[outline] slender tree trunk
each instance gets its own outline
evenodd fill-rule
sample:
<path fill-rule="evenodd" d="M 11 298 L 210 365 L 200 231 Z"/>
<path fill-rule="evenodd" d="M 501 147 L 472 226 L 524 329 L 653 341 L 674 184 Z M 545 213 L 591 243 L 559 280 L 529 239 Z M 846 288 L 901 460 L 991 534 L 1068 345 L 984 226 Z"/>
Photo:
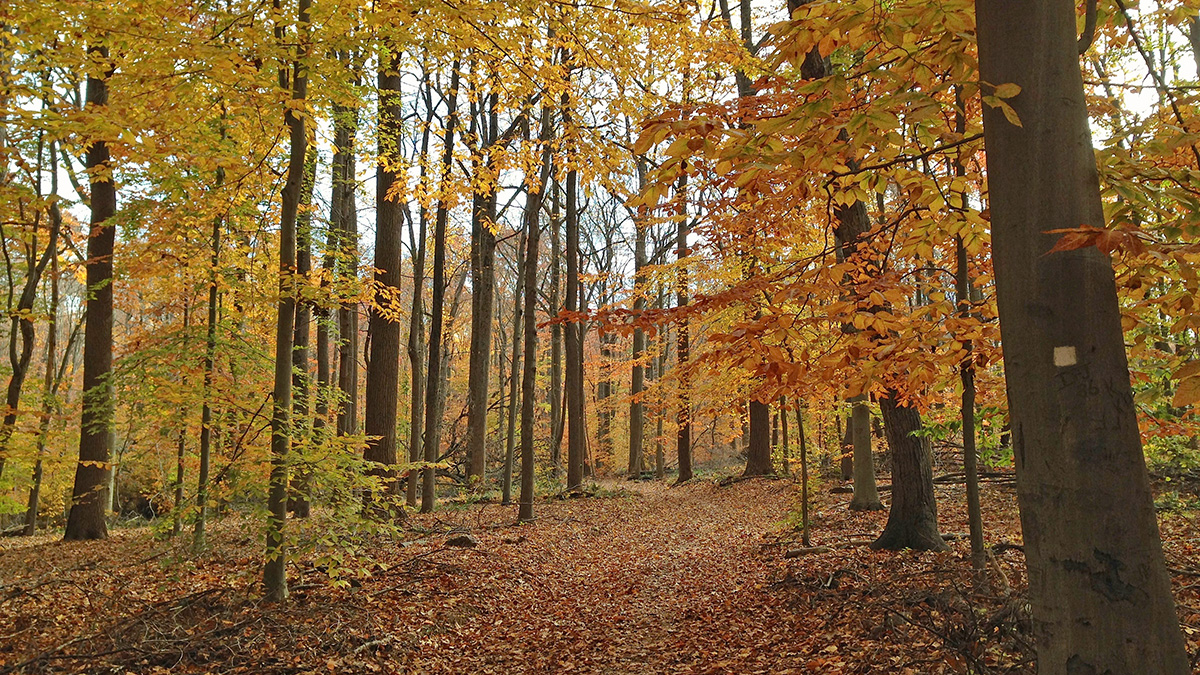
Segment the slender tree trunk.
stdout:
<path fill-rule="evenodd" d="M 105 506 L 108 501 L 105 490 L 112 468 L 110 464 L 111 428 L 114 410 L 112 382 L 113 262 L 115 226 L 107 222 L 116 212 L 116 191 L 111 172 L 109 147 L 104 140 L 93 140 L 88 145 L 86 163 L 90 179 L 91 229 L 89 235 L 86 268 L 87 299 L 86 304 L 87 321 L 84 335 L 83 402 L 79 454 L 72 493 L 72 502 L 64 536 L 65 540 L 99 539 L 106 538 Z M 112 66 L 106 66 L 108 72 L 102 77 L 88 76 L 86 96 L 88 109 L 103 108 L 108 104 L 107 77 L 112 75 Z M 105 62 L 109 59 L 108 47 L 97 44 L 88 47 L 88 54 L 93 59 Z"/>
<path fill-rule="evenodd" d="M 330 248 L 331 252 L 336 250 L 336 273 L 344 287 L 358 281 L 358 240 L 356 194 L 356 156 L 355 143 L 358 124 L 357 110 L 352 107 L 334 106 L 334 150 L 332 183 Z M 337 386 L 339 394 L 337 416 L 337 432 L 340 437 L 358 434 L 359 376 L 358 364 L 359 342 L 359 318 L 357 302 L 347 297 L 338 306 L 338 343 Z"/>
<path fill-rule="evenodd" d="M 398 299 L 401 287 L 401 214 L 399 205 L 391 193 L 395 184 L 403 179 L 395 172 L 392 160 L 398 151 L 397 145 L 402 131 L 400 91 L 399 56 L 391 53 L 385 66 L 381 64 L 377 77 L 379 96 L 379 151 L 381 159 L 376 168 L 376 213 L 375 278 L 377 288 L 374 305 L 369 315 L 370 361 L 366 376 L 366 394 L 364 416 L 364 429 L 368 439 L 364 460 L 375 463 L 372 472 L 384 482 L 376 493 L 367 495 L 369 508 L 378 516 L 384 513 L 400 516 L 381 502 L 394 491 L 394 466 L 397 461 L 397 414 L 400 346 L 400 331 Z"/>
<path fill-rule="evenodd" d="M 522 383 L 521 429 L 521 455 L 522 461 L 520 498 L 518 519 L 522 522 L 533 521 L 534 479 L 535 475 L 534 430 L 534 412 L 537 369 L 537 329 L 536 314 L 538 252 L 540 233 L 539 224 L 543 190 L 550 177 L 551 155 L 550 106 L 544 106 L 541 115 L 539 139 L 542 150 L 540 174 L 527 192 L 524 218 L 527 232 L 526 250 L 523 270 L 525 303 L 524 308 L 524 357 Z"/>
<path fill-rule="evenodd" d="M 803 412 L 799 401 L 797 399 L 795 414 L 800 446 L 801 480 L 802 543 L 805 547 L 810 546 L 809 496 L 808 489 L 809 485 L 808 472 L 808 458 L 806 437 L 803 419 Z"/>
<path fill-rule="evenodd" d="M 633 335 L 629 425 L 629 456 L 628 473 L 630 477 L 639 477 L 643 468 L 644 407 L 642 400 L 644 385 L 644 369 L 643 360 L 646 347 L 646 336 L 640 325 L 635 328 Z M 634 311 L 635 315 L 639 315 L 646 310 L 645 286 L 647 282 L 645 268 L 648 264 L 646 247 L 647 243 L 647 214 L 642 206 L 638 216 L 635 220 L 635 240 Z M 645 187 L 647 167 L 645 159 L 639 157 L 637 166 L 640 189 Z"/>
<path fill-rule="evenodd" d="M 515 268 L 515 282 L 512 333 L 513 337 L 511 350 L 506 439 L 502 484 L 502 505 L 511 505 L 517 413 L 519 374 L 521 367 L 523 332 L 522 324 L 525 252 L 529 220 L 526 216 L 520 235 L 517 251 L 517 262 Z"/>
<path fill-rule="evenodd" d="M 1075 5 L 1064 0 L 1053 2 L 977 0 L 980 76 L 985 83 L 1016 83 L 1022 91 L 1009 101 L 1022 126 L 1010 124 L 999 110 L 985 107 L 984 116 L 994 262 L 1022 525 L 1040 674 L 1090 673 L 1182 675 L 1190 670 L 1163 557 L 1132 394 L 1111 260 L 1095 248 L 1051 253 L 1058 237 L 1047 230 L 1082 225 L 1105 227 L 1082 79 L 1078 64 Z"/>
<path fill-rule="evenodd" d="M 564 430 L 562 369 L 563 335 L 562 324 L 556 323 L 550 326 L 550 342 L 551 350 L 547 398 L 550 408 L 550 461 L 552 474 L 557 479 L 561 466 L 561 446 Z M 552 179 L 551 210 L 549 229 L 551 243 L 548 298 L 548 315 L 557 316 L 562 308 L 560 296 L 561 278 L 561 188 L 556 178 Z"/>
<path fill-rule="evenodd" d="M 42 414 L 40 422 L 32 484 L 28 499 L 23 534 L 29 536 L 36 534 L 41 489 L 44 477 L 45 449 L 49 435 L 51 419 L 58 406 L 56 401 L 57 391 L 61 376 L 55 377 L 58 322 L 58 311 L 60 298 L 58 257 L 56 252 L 51 259 L 50 282 L 51 288 L 43 388 Z M 51 218 L 61 218 L 56 202 L 52 207 Z M 74 333 L 68 343 L 66 352 L 69 352 L 74 342 Z M 56 163 L 52 161 L 52 167 L 56 167 Z M 51 192 L 56 194 L 56 189 Z"/>
<path fill-rule="evenodd" d="M 471 266 L 472 293 L 471 342 L 469 361 L 468 406 L 467 473 L 468 483 L 482 485 L 486 474 L 488 398 L 489 388 L 489 358 L 492 353 L 493 305 L 494 305 L 496 228 L 497 208 L 495 182 L 492 175 L 496 170 L 489 151 L 487 160 L 481 165 L 489 180 L 486 190 L 475 195 L 472 212 Z M 490 102 L 484 134 L 483 148 L 487 151 L 497 143 L 497 94 L 493 93 L 489 98 Z"/>
<path fill-rule="evenodd" d="M 309 439 L 310 399 L 309 351 L 313 310 L 313 302 L 298 295 L 293 336 L 293 372 L 292 451 L 303 460 Z M 297 219 L 297 244 L 296 265 L 297 283 L 303 284 L 311 274 L 312 213 L 311 208 L 317 168 L 317 153 L 315 148 L 310 148 L 306 159 L 304 180 Z M 307 518 L 310 513 L 308 490 L 311 472 L 301 461 L 293 474 L 288 506 L 288 511 L 301 518 Z"/>
<path fill-rule="evenodd" d="M 960 380 L 962 388 L 961 418 L 962 422 L 963 448 L 972 569 L 975 588 L 981 592 L 987 590 L 986 554 L 985 548 L 978 473 L 975 421 L 975 373 L 972 341 L 968 339 L 961 342 L 966 355 L 959 365 Z M 961 235 L 956 235 L 956 299 L 960 317 L 965 319 L 971 316 L 972 296 L 972 286 L 968 254 Z M 966 122 L 961 86 L 956 86 L 955 133 L 965 136 Z M 966 175 L 966 168 L 958 157 L 953 162 L 955 175 L 960 178 Z M 960 197 L 960 207 L 965 211 L 969 206 L 965 192 Z"/>
<path fill-rule="evenodd" d="M 781 396 L 779 402 L 779 416 L 781 425 L 782 437 L 782 465 L 783 469 L 782 474 L 785 476 L 791 476 L 791 466 L 790 468 L 791 454 L 788 424 L 786 412 L 786 399 Z"/>
<path fill-rule="evenodd" d="M 687 368 L 690 357 L 690 326 L 688 318 L 684 316 L 677 322 L 676 367 L 678 374 L 678 403 L 676 447 L 678 466 L 677 484 L 691 480 L 693 476 L 693 465 L 691 436 L 690 376 Z M 677 201 L 676 245 L 676 307 L 686 307 L 689 303 L 689 277 L 685 262 L 690 252 L 687 240 L 690 233 L 687 210 L 687 177 L 686 172 L 678 178 L 676 185 Z"/>
<path fill-rule="evenodd" d="M 457 98 L 459 82 L 459 64 L 457 60 L 451 66 L 452 71 L 447 106 L 444 146 L 441 162 L 440 198 L 435 218 L 430 330 L 425 414 L 424 457 L 427 464 L 423 470 L 421 513 L 427 513 L 433 511 L 436 500 L 436 468 L 431 465 L 437 462 L 440 450 L 441 420 L 438 402 L 441 380 L 442 364 L 441 360 L 446 282 L 445 276 L 446 234 L 449 212 L 447 197 L 452 171 L 453 149 L 457 118 Z"/>
<path fill-rule="evenodd" d="M 271 422 L 271 470 L 269 482 L 266 551 L 263 579 L 267 601 L 282 602 L 288 597 L 284 532 L 286 517 L 288 474 L 287 456 L 291 442 L 292 368 L 292 344 L 296 299 L 295 261 L 296 255 L 296 223 L 303 185 L 307 152 L 305 117 L 297 114 L 297 104 L 302 105 L 306 99 L 307 87 L 305 40 L 308 27 L 310 0 L 298 0 L 298 28 L 302 35 L 292 68 L 291 89 L 292 105 L 286 107 L 284 117 L 290 133 L 290 150 L 286 180 L 281 199 L 279 268 L 280 280 L 276 340 L 273 406 Z M 288 67 L 280 67 L 280 88 L 288 90 Z M 283 43 L 286 35 L 285 26 L 277 25 L 275 31 L 276 43 Z M 275 8 L 281 10 L 281 0 L 276 0 Z"/>
<path fill-rule="evenodd" d="M 407 349 L 411 370 L 409 462 L 413 464 L 423 461 L 424 451 L 422 446 L 425 396 L 425 354 L 426 350 L 423 295 L 424 291 L 427 226 L 427 209 L 421 206 L 417 222 L 410 221 L 410 248 L 413 258 L 413 289 Z M 435 111 L 432 98 L 432 86 L 427 71 L 422 83 L 426 108 L 426 117 L 421 143 L 421 157 L 428 156 L 431 129 Z M 414 469 L 406 473 L 406 503 L 408 507 L 416 507 L 418 494 L 420 472 Z M 422 167 L 421 178 L 423 183 L 426 175 Z M 419 224 L 419 230 L 414 236 L 414 231 Z"/>
<path fill-rule="evenodd" d="M 567 451 L 567 490 L 575 489 L 583 485 L 586 436 L 586 422 L 584 407 L 583 321 L 573 319 L 565 324 L 567 422 L 568 426 Z M 582 310 L 582 289 L 580 281 L 580 239 L 576 158 L 570 155 L 566 177 L 565 216 L 566 291 L 566 312 L 578 312 Z M 569 110 L 567 94 L 564 94 L 564 134 L 574 134 Z"/>
<path fill-rule="evenodd" d="M 211 238 L 211 254 L 208 287 L 205 355 L 203 367 L 203 399 L 201 415 L 196 502 L 197 512 L 193 530 L 192 550 L 196 553 L 207 547 L 206 535 L 213 427 L 212 391 L 216 349 L 219 301 L 219 274 L 222 218 L 213 218 Z M 224 169 L 218 169 L 217 184 L 224 183 Z"/>

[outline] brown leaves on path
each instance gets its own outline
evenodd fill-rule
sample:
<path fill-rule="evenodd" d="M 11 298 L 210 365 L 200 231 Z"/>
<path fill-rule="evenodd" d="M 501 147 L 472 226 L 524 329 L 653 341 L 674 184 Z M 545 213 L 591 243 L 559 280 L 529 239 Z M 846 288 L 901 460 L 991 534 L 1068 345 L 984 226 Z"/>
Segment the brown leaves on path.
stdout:
<path fill-rule="evenodd" d="M 623 484 L 615 498 L 539 501 L 535 524 L 512 526 L 515 510 L 489 505 L 452 508 L 416 518 L 410 543 L 379 542 L 364 573 L 344 589 L 333 588 L 311 559 L 291 564 L 293 599 L 282 607 L 258 601 L 258 541 L 242 523 L 226 522 L 214 534 L 215 549 L 205 557 L 193 559 L 140 531 L 121 531 L 107 542 L 74 544 L 44 541 L 25 544 L 1 553 L 0 672 L 289 673 L 876 673 L 1029 672 L 1026 607 L 1020 599 L 1024 562 L 1013 548 L 995 557 L 1014 594 L 977 594 L 970 587 L 965 541 L 954 541 L 951 554 L 876 553 L 849 542 L 878 533 L 886 514 L 849 513 L 845 496 L 822 493 L 814 507 L 814 543 L 832 550 L 787 561 L 782 556 L 796 536 L 787 523 L 797 492 L 790 482 L 759 479 L 724 487 L 699 482 L 672 489 L 658 484 Z M 1012 490 L 989 487 L 984 494 L 991 541 L 1017 537 Z M 944 532 L 965 530 L 960 487 L 939 487 Z M 478 547 L 445 547 L 445 540 L 469 530 Z"/>

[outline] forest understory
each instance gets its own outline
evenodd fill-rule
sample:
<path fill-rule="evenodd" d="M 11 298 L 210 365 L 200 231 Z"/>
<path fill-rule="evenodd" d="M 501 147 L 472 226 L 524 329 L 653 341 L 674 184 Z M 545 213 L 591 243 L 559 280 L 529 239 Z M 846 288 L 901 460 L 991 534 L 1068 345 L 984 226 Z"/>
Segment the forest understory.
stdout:
<path fill-rule="evenodd" d="M 332 584 L 329 551 L 315 550 L 291 564 L 292 597 L 285 605 L 264 603 L 256 564 L 261 543 L 250 523 L 234 516 L 217 523 L 208 552 L 200 557 L 154 536 L 148 527 L 118 529 L 103 542 L 60 542 L 55 534 L 0 542 L 0 673 L 265 673 L 1033 673 L 1034 668 L 1015 493 L 1009 485 L 985 483 L 982 502 L 992 553 L 988 590 L 972 589 L 962 485 L 938 485 L 939 519 L 953 550 L 947 553 L 873 552 L 867 546 L 886 521 L 886 511 L 855 513 L 845 508 L 850 497 L 822 484 L 813 497 L 811 552 L 799 546 L 799 485 L 784 479 L 752 479 L 724 486 L 708 479 L 670 488 L 658 482 L 606 482 L 595 497 L 544 500 L 533 524 L 514 525 L 516 507 L 472 503 L 412 517 L 398 540 L 382 538 L 338 561 L 341 584 Z M 1194 510 L 1167 510 L 1160 514 L 1165 550 L 1193 668 L 1200 664 L 1200 530 Z M 475 539 L 473 548 L 447 545 L 464 533 Z"/>

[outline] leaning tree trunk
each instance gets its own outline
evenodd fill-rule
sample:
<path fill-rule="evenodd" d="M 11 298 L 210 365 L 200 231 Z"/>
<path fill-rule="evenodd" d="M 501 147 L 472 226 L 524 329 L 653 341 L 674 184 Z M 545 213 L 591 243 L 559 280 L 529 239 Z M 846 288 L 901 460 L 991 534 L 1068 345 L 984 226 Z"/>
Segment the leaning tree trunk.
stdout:
<path fill-rule="evenodd" d="M 392 472 L 397 461 L 396 441 L 400 344 L 400 331 L 398 297 L 401 286 L 401 209 L 391 193 L 394 185 L 401 180 L 392 161 L 402 129 L 400 91 L 399 57 L 392 54 L 390 62 L 378 72 L 379 106 L 379 151 L 382 158 L 376 168 L 376 214 L 375 277 L 377 288 L 374 305 L 369 315 L 370 360 L 366 375 L 366 394 L 364 416 L 364 429 L 368 439 L 363 459 L 374 463 L 371 472 L 383 482 L 377 490 L 367 495 L 368 507 L 378 516 L 391 510 L 379 502 L 394 489 Z"/>
<path fill-rule="evenodd" d="M 279 288 L 280 295 L 277 314 L 271 449 L 271 470 L 269 479 L 266 554 L 263 576 L 266 598 L 277 602 L 286 600 L 288 595 L 284 533 L 286 514 L 288 483 L 287 455 L 290 444 L 290 409 L 292 402 L 292 344 L 296 298 L 295 262 L 296 252 L 296 223 L 304 177 L 307 149 L 305 117 L 296 113 L 304 105 L 307 89 L 304 40 L 300 40 L 293 68 L 291 94 L 292 104 L 286 107 L 284 117 L 290 133 L 290 148 L 286 182 L 282 192 L 280 221 Z M 308 30 L 310 0 L 298 0 L 298 23 L 302 34 Z M 281 66 L 279 76 L 281 89 L 288 89 L 288 68 Z M 286 35 L 284 26 L 280 25 L 275 28 L 276 42 L 282 43 Z M 281 7 L 280 0 L 276 0 L 276 9 Z"/>
<path fill-rule="evenodd" d="M 409 462 L 414 465 L 423 459 L 423 433 L 425 390 L 424 362 L 426 350 L 423 295 L 424 291 L 428 210 L 421 205 L 417 220 L 409 220 L 410 251 L 413 263 L 413 282 L 407 350 L 410 366 L 410 401 Z M 426 116 L 421 138 L 420 156 L 427 157 L 435 111 L 432 100 L 432 86 L 427 72 L 421 82 L 426 108 Z M 413 508 L 417 506 L 419 470 L 411 469 L 406 474 L 406 505 Z M 425 176 L 424 161 L 419 175 L 423 183 Z"/>
<path fill-rule="evenodd" d="M 884 530 L 870 548 L 877 550 L 900 550 L 906 548 L 921 550 L 939 551 L 948 549 L 938 530 L 936 503 L 933 487 L 930 452 L 924 439 L 917 434 L 921 429 L 920 415 L 916 408 L 899 402 L 896 392 L 890 390 L 879 400 L 885 431 L 892 454 L 892 501 L 888 520 Z"/>
<path fill-rule="evenodd" d="M 57 390 L 63 378 L 55 376 L 58 323 L 58 313 L 60 297 L 58 256 L 57 252 L 51 259 L 50 282 L 51 288 L 43 388 L 42 413 L 40 421 L 32 483 L 28 498 L 23 535 L 30 536 L 36 534 L 41 489 L 44 477 L 45 450 L 49 436 L 51 419 L 57 407 Z M 52 203 L 51 217 L 62 220 L 56 203 Z M 75 335 L 73 333 L 64 353 L 68 353 L 73 345 Z M 56 163 L 52 161 L 52 166 L 56 167 Z M 52 193 L 58 193 L 55 188 Z"/>
<path fill-rule="evenodd" d="M 89 235 L 86 268 L 86 281 L 88 292 L 84 341 L 83 405 L 78 461 L 72 492 L 72 502 L 64 536 L 66 540 L 100 539 L 108 536 L 105 518 L 106 488 L 111 468 L 109 462 L 111 441 L 110 430 L 114 411 L 112 382 L 113 260 L 116 227 L 107 223 L 116 211 L 116 188 L 111 176 L 110 152 L 106 141 L 94 140 L 88 146 L 86 160 L 90 181 L 91 229 Z M 106 65 L 107 72 L 101 76 L 89 76 L 87 82 L 87 109 L 104 108 L 108 102 L 107 78 L 112 75 L 112 66 Z M 89 56 L 102 63 L 109 59 L 108 47 L 96 44 L 88 48 Z"/>
<path fill-rule="evenodd" d="M 1015 126 L 997 109 L 985 107 L 984 116 L 994 262 L 1022 525 L 1040 673 L 1184 674 L 1190 670 L 1164 562 L 1132 393 L 1111 259 L 1095 248 L 1052 252 L 1058 237 L 1048 231 L 1085 225 L 1102 228 L 1105 224 L 1077 49 L 1075 4 L 1065 1 L 977 0 L 980 75 L 986 83 L 1020 85 L 1020 94 L 1008 100 L 1021 123 Z"/>
<path fill-rule="evenodd" d="M 219 274 L 222 218 L 215 217 L 212 224 L 207 306 L 205 354 L 203 368 L 203 398 L 198 456 L 199 462 L 196 498 L 197 513 L 193 526 L 192 551 L 201 552 L 207 545 L 206 531 L 208 512 L 208 496 L 210 477 L 213 417 L 212 394 L 216 349 L 219 294 Z M 217 184 L 224 182 L 224 169 L 219 168 L 217 172 Z"/>

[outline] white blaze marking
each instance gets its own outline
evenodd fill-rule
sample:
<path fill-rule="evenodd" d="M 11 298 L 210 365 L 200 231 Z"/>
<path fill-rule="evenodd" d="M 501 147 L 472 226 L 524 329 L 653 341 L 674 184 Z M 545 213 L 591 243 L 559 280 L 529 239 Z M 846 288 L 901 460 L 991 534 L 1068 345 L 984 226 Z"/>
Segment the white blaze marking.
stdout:
<path fill-rule="evenodd" d="M 1053 359 L 1055 367 L 1066 367 L 1075 365 L 1077 362 L 1075 346 L 1060 346 L 1053 349 Z"/>

